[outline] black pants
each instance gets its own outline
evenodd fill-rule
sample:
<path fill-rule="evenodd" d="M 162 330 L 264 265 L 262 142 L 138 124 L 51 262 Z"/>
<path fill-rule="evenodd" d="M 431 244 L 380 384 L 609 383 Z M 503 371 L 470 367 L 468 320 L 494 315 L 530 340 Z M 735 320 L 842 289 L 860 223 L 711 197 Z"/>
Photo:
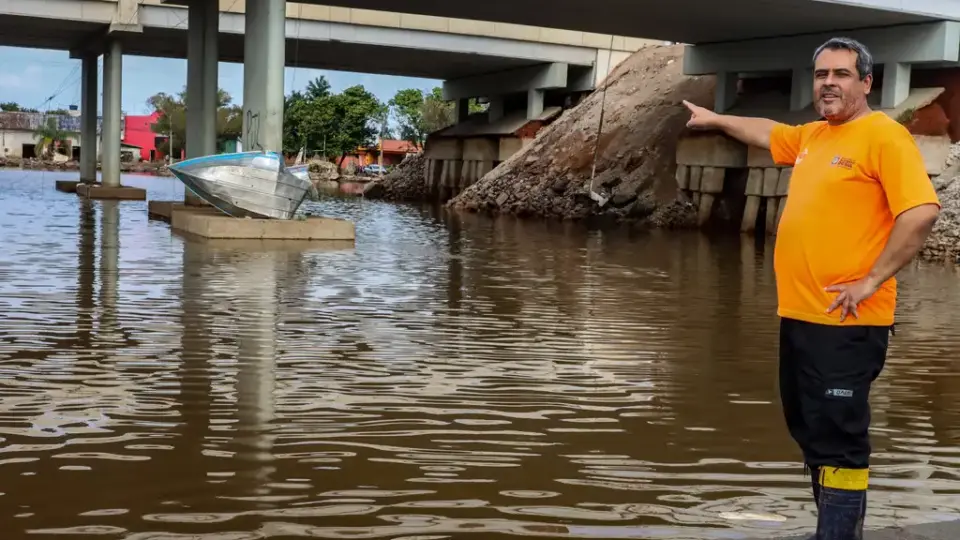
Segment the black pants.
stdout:
<path fill-rule="evenodd" d="M 815 324 L 791 319 L 781 319 L 779 383 L 783 410 L 789 432 L 802 450 L 806 464 L 815 469 L 824 466 L 848 469 L 868 469 L 871 450 L 868 432 L 871 417 L 868 399 L 871 385 L 884 366 L 891 327 L 882 326 L 835 326 Z"/>

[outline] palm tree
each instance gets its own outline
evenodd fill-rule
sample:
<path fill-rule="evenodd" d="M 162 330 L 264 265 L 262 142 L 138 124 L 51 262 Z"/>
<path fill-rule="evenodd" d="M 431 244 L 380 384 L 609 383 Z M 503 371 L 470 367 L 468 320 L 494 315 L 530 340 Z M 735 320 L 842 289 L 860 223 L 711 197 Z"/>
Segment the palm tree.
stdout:
<path fill-rule="evenodd" d="M 70 132 L 59 128 L 56 117 L 48 117 L 45 125 L 42 125 L 35 130 L 34 137 L 38 141 L 37 150 L 37 155 L 42 156 L 52 153 L 57 143 L 63 144 L 68 157 L 72 157 L 72 142 L 70 139 Z"/>

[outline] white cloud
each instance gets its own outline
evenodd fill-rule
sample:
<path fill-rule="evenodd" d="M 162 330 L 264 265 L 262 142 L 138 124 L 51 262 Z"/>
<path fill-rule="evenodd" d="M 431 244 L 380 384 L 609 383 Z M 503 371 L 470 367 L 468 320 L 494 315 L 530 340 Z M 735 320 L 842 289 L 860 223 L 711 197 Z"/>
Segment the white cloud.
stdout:
<path fill-rule="evenodd" d="M 0 71 L 0 88 L 11 89 L 29 88 L 39 86 L 43 70 L 41 66 L 37 64 L 31 64 L 19 71 Z"/>

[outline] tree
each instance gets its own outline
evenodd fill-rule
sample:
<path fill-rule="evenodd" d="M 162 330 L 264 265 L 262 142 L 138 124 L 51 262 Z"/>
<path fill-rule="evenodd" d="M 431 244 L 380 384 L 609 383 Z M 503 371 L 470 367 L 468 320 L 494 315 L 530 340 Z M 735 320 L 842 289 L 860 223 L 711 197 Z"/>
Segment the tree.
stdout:
<path fill-rule="evenodd" d="M 346 89 L 341 94 L 331 95 L 334 123 L 329 129 L 328 148 L 340 154 L 338 168 L 342 166 L 343 161 L 349 152 L 353 151 L 362 146 L 371 146 L 380 130 L 377 119 L 384 117 L 386 106 L 360 84 Z"/>
<path fill-rule="evenodd" d="M 456 118 L 456 104 L 452 101 L 444 101 L 440 87 L 434 87 L 431 92 L 426 94 L 418 89 L 406 89 L 398 91 L 390 102 L 398 121 L 400 129 L 400 137 L 416 145 L 421 145 L 425 142 L 427 135 L 453 125 Z M 470 114 L 478 113 L 487 110 L 485 106 L 478 103 L 476 99 L 470 99 L 469 104 Z"/>
<path fill-rule="evenodd" d="M 421 89 L 403 89 L 398 91 L 389 103 L 398 119 L 400 137 L 404 140 L 408 141 L 417 146 L 422 145 L 428 133 L 424 121 L 424 95 Z"/>
<path fill-rule="evenodd" d="M 0 112 L 29 112 L 34 113 L 39 111 L 35 109 L 25 108 L 14 102 L 5 102 L 0 104 Z"/>
<path fill-rule="evenodd" d="M 151 128 L 153 132 L 174 139 L 158 145 L 158 150 L 168 155 L 177 155 L 185 148 L 186 140 L 186 87 L 175 96 L 161 92 L 147 99 L 147 104 L 161 114 L 158 120 Z M 242 107 L 232 104 L 232 97 L 224 89 L 218 89 L 217 128 L 217 143 L 218 147 L 226 140 L 238 138 L 242 133 Z"/>
<path fill-rule="evenodd" d="M 71 132 L 59 128 L 56 117 L 48 117 L 46 123 L 38 127 L 34 132 L 34 137 L 38 142 L 36 150 L 38 156 L 42 156 L 52 154 L 56 146 L 61 143 L 63 144 L 67 155 L 72 157 L 72 142 L 70 139 Z"/>
<path fill-rule="evenodd" d="M 359 147 L 372 145 L 380 131 L 389 109 L 361 85 L 351 87 L 338 94 L 331 93 L 329 84 L 323 76 L 309 82 L 304 92 L 295 91 L 286 98 L 284 109 L 284 152 L 288 154 L 297 153 L 302 146 L 311 149 L 324 149 L 325 154 L 340 156 L 337 166 L 341 166 L 345 156 Z"/>

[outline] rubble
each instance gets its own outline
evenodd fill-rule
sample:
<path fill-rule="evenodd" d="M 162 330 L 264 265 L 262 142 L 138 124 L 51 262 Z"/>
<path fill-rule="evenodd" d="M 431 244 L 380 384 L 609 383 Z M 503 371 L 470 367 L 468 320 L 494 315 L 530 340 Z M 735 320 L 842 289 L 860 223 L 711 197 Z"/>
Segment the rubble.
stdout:
<path fill-rule="evenodd" d="M 690 225 L 690 205 L 676 202 L 675 165 L 676 143 L 690 115 L 681 102 L 685 99 L 697 103 L 711 103 L 713 98 L 714 77 L 688 77 L 682 74 L 683 45 L 644 47 L 621 64 L 608 76 L 603 125 L 599 142 L 595 178 L 590 182 L 604 91 L 600 87 L 538 134 L 537 138 L 449 202 L 449 206 L 470 211 L 572 219 L 603 217 L 618 222 L 640 222 L 671 227 Z"/>
<path fill-rule="evenodd" d="M 365 198 L 393 201 L 424 201 L 428 195 L 426 190 L 425 173 L 426 158 L 423 153 L 409 155 L 393 170 L 381 178 L 371 181 L 364 187 L 363 194 Z"/>
<path fill-rule="evenodd" d="M 944 172 L 933 180 L 942 209 L 938 220 L 920 253 L 919 258 L 929 261 L 960 263 L 960 142 L 952 146 Z"/>

